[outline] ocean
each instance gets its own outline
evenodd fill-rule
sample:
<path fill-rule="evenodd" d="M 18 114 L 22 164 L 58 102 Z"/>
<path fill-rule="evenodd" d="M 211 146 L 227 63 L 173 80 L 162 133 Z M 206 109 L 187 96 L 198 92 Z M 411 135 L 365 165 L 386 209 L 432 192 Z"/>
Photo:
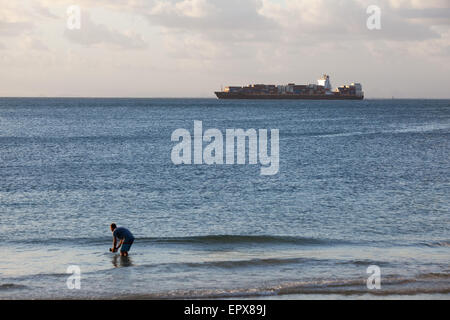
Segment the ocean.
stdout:
<path fill-rule="evenodd" d="M 150 99 L 0 98 L 0 299 L 202 299 L 206 298 L 319 299 L 353 299 L 450 298 L 450 100 L 284 101 L 223 101 L 212 99 Z M 181 127 L 193 133 L 195 121 L 202 121 L 204 129 L 279 129 L 279 173 L 271 176 L 260 175 L 261 165 L 174 165 L 170 155 L 176 143 L 170 140 L 172 133 Z M 113 243 L 109 225 L 113 222 L 130 229 L 137 238 L 127 259 L 108 252 Z M 79 273 L 67 273 L 73 265 Z"/>

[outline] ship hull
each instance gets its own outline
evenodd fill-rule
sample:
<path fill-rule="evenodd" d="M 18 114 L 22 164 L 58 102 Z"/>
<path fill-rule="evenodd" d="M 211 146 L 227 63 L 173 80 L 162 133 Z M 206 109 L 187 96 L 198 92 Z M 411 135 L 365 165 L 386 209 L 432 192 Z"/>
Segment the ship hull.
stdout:
<path fill-rule="evenodd" d="M 315 95 L 293 94 L 249 94 L 241 93 L 219 92 L 215 92 L 218 99 L 236 99 L 259 100 L 363 100 L 365 96 L 347 95 Z"/>

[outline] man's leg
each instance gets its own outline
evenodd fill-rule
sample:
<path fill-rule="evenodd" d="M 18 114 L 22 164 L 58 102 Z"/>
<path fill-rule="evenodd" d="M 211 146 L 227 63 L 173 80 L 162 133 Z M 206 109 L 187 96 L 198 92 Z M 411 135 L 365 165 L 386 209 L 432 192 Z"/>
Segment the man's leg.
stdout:
<path fill-rule="evenodd" d="M 132 243 L 125 243 L 122 245 L 121 256 L 128 257 L 128 253 L 131 248 Z"/>

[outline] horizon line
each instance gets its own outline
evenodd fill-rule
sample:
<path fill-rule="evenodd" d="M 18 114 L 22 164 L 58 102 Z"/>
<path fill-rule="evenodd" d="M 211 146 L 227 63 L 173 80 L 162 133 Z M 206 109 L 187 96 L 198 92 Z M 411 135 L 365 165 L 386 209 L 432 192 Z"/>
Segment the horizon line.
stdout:
<path fill-rule="evenodd" d="M 127 96 L 0 96 L 0 99 L 198 99 L 221 100 L 216 97 L 209 97 L 201 96 L 197 97 L 193 96 L 179 97 L 159 96 L 149 97 Z M 395 96 L 391 97 L 366 97 L 361 101 L 368 100 L 450 100 L 450 97 L 444 98 L 420 97 L 407 97 L 397 98 Z M 294 99 L 292 100 L 285 100 L 288 101 L 298 101 L 303 99 Z M 324 101 L 319 99 L 316 100 L 312 99 L 308 100 L 309 101 Z M 269 101 L 281 100 L 286 101 L 281 99 L 270 99 Z M 262 100 L 254 99 L 253 100 L 261 101 Z"/>

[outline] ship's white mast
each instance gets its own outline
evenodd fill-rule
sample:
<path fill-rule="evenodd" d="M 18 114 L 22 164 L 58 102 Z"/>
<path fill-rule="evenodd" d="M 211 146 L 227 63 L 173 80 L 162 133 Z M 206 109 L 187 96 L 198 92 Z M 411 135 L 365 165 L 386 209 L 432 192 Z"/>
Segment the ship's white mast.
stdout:
<path fill-rule="evenodd" d="M 331 82 L 330 81 L 330 77 L 328 75 L 324 74 L 321 79 L 318 80 L 318 85 L 323 86 L 327 92 L 332 90 Z"/>

